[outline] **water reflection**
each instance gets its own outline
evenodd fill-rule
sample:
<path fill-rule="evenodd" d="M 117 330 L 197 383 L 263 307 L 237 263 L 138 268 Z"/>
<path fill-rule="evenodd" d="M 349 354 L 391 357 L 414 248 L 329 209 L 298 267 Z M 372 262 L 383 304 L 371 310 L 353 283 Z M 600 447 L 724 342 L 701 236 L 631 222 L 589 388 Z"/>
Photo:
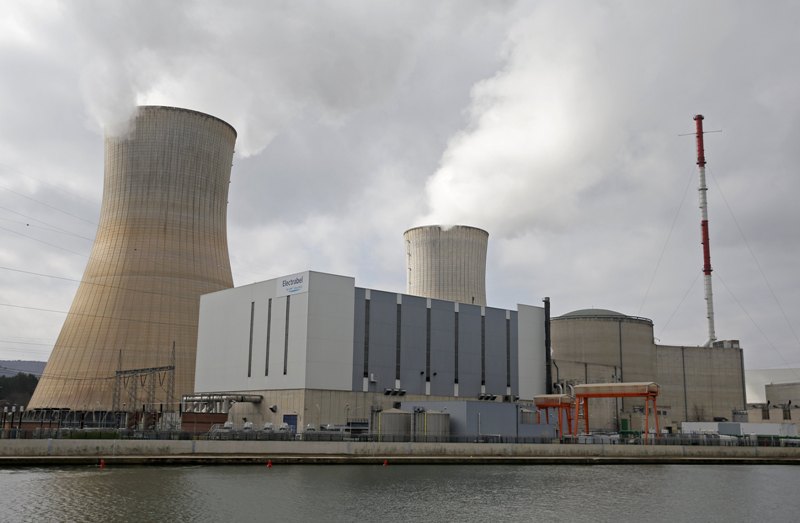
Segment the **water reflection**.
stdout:
<path fill-rule="evenodd" d="M 624 520 L 665 521 L 753 521 L 768 513 L 771 519 L 794 520 L 794 486 L 800 469 L 790 466 L 608 465 L 586 466 L 477 466 L 457 465 L 421 466 L 277 465 L 270 469 L 260 466 L 128 467 L 0 470 L 0 491 L 4 500 L 0 521 L 219 521 L 274 520 L 315 521 L 611 521 Z"/>

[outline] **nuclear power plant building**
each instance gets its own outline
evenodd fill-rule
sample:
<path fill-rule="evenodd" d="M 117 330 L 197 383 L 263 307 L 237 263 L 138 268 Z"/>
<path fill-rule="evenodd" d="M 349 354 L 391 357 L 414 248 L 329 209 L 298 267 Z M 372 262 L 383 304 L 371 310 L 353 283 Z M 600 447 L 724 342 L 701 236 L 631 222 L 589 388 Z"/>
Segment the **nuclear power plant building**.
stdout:
<path fill-rule="evenodd" d="M 170 107 L 140 106 L 126 135 L 105 137 L 105 177 L 101 213 L 96 237 L 85 272 L 42 377 L 29 405 L 29 409 L 71 409 L 75 411 L 135 410 L 146 404 L 149 410 L 155 405 L 175 407 L 181 395 L 194 391 L 195 356 L 200 295 L 232 286 L 226 228 L 226 206 L 236 131 L 224 121 L 199 112 Z"/>
<path fill-rule="evenodd" d="M 515 311 L 356 287 L 354 278 L 308 271 L 206 295 L 201 298 L 196 381 L 196 395 L 199 400 L 216 395 L 240 399 L 232 410 L 234 419 L 244 418 L 257 423 L 289 423 L 297 430 L 309 425 L 343 424 L 349 419 L 367 419 L 377 410 L 388 410 L 398 401 L 460 399 L 511 401 L 521 398 L 530 399 L 545 389 L 544 309 L 520 304 Z"/>
<path fill-rule="evenodd" d="M 716 341 L 712 346 L 678 346 L 657 344 L 654 337 L 652 320 L 603 309 L 582 309 L 565 314 L 551 319 L 553 380 L 566 390 L 571 386 L 587 383 L 639 382 L 655 382 L 659 384 L 658 413 L 663 428 L 675 432 L 683 421 L 732 420 L 734 412 L 743 412 L 746 404 L 742 348 L 737 340 Z M 591 427 L 598 430 L 640 430 L 643 404 L 640 399 L 620 398 L 616 399 L 593 399 Z"/>
<path fill-rule="evenodd" d="M 724 419 L 745 408 L 743 354 L 736 340 L 717 341 L 712 328 L 706 347 L 656 345 L 651 320 L 600 309 L 588 309 L 549 319 L 549 298 L 543 307 L 519 304 L 515 310 L 487 306 L 486 286 L 487 232 L 477 227 L 432 225 L 411 228 L 403 233 L 407 284 L 405 294 L 355 286 L 353 277 L 306 271 L 234 288 L 227 247 L 226 209 L 236 130 L 219 118 L 181 108 L 140 106 L 125 135 L 106 137 L 104 190 L 98 231 L 82 281 L 28 410 L 42 417 L 60 411 L 101 413 L 101 423 L 154 426 L 162 411 L 176 427 L 181 414 L 214 414 L 239 423 L 288 425 L 294 432 L 324 426 L 352 428 L 354 421 L 370 426 L 406 417 L 397 407 L 445 409 L 463 414 L 452 422 L 471 434 L 481 434 L 480 424 L 502 411 L 514 422 L 496 434 L 541 437 L 544 433 L 536 415 L 535 397 L 555 392 L 567 397 L 576 385 L 614 383 L 653 385 L 660 393 L 657 417 L 669 431 L 686 421 Z M 649 411 L 642 398 L 597 399 L 589 430 L 637 430 Z"/>

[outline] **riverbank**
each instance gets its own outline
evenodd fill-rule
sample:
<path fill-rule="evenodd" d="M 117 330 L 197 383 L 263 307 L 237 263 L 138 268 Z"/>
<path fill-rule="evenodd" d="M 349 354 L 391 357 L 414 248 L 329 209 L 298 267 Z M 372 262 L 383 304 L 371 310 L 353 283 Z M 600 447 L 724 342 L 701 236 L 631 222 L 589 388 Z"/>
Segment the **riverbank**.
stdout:
<path fill-rule="evenodd" d="M 105 465 L 182 464 L 274 464 L 456 464 L 752 464 L 800 464 L 800 448 L 786 447 L 730 446 L 559 444 L 423 443 L 272 441 L 143 440 L 97 440 L 22 439 L 18 440 L 0 440 L 0 466 L 57 466 L 99 464 L 101 459 Z"/>

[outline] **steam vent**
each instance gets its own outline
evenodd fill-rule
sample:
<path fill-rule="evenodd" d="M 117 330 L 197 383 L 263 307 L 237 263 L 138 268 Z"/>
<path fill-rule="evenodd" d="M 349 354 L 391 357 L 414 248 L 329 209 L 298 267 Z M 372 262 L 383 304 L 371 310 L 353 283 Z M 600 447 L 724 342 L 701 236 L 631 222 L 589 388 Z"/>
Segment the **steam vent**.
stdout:
<path fill-rule="evenodd" d="M 105 138 L 105 177 L 100 221 L 88 265 L 41 379 L 28 408 L 68 408 L 79 411 L 154 409 L 175 410 L 181 395 L 193 392 L 199 304 L 200 295 L 233 286 L 226 236 L 226 206 L 236 131 L 223 120 L 198 112 L 172 107 L 140 106 L 125 136 Z"/>
<path fill-rule="evenodd" d="M 407 293 L 424 297 L 486 306 L 485 280 L 488 233 L 482 229 L 460 225 L 448 227 L 437 225 L 411 228 L 404 233 L 407 256 Z"/>

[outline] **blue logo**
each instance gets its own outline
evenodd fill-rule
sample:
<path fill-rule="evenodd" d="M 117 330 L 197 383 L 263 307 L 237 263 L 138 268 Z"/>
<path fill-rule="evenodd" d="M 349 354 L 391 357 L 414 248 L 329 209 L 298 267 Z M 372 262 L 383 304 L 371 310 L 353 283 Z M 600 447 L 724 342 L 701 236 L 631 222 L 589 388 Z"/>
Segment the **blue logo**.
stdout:
<path fill-rule="evenodd" d="M 289 294 L 297 293 L 303 290 L 303 284 L 304 280 L 302 275 L 298 277 L 287 280 L 282 280 L 282 286 L 285 291 Z"/>

